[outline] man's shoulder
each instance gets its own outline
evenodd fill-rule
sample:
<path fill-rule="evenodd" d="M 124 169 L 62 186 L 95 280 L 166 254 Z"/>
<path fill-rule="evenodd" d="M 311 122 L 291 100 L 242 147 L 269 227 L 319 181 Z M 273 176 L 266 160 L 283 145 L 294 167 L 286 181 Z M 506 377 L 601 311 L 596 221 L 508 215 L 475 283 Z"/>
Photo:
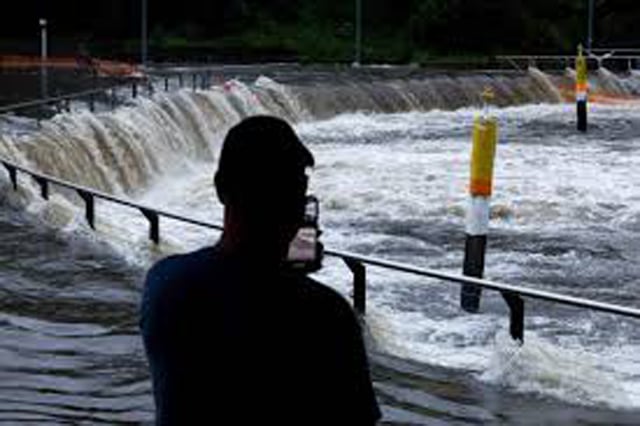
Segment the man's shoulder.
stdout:
<path fill-rule="evenodd" d="M 211 266 L 215 257 L 215 251 L 213 247 L 206 247 L 189 253 L 173 255 L 169 256 L 158 261 L 149 269 L 146 279 L 146 287 L 163 287 L 169 285 L 174 282 L 180 282 L 186 279 L 195 278 L 205 273 L 206 269 Z"/>
<path fill-rule="evenodd" d="M 312 278 L 308 277 L 302 277 L 300 283 L 300 292 L 302 297 L 311 305 L 323 312 L 330 313 L 333 315 L 342 314 L 342 316 L 353 317 L 354 312 L 350 304 L 344 296 L 335 289 Z"/>
<path fill-rule="evenodd" d="M 163 335 L 164 331 L 157 328 L 167 328 L 169 318 L 174 318 L 186 309 L 194 299 L 193 290 L 198 288 L 198 277 L 206 276 L 206 265 L 211 262 L 207 260 L 214 257 L 212 247 L 208 247 L 189 253 L 169 256 L 155 263 L 149 270 L 146 276 L 141 303 L 141 313 L 140 324 L 143 330 L 143 334 L 148 338 L 152 335 Z"/>

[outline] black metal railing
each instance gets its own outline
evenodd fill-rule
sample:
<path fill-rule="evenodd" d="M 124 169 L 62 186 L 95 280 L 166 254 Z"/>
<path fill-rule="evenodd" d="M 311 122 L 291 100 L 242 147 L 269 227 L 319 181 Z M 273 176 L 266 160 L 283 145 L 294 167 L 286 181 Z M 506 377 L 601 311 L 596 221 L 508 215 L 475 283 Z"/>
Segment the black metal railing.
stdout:
<path fill-rule="evenodd" d="M 95 111 L 97 102 L 101 100 L 113 109 L 119 105 L 117 93 L 126 89 L 129 97 L 134 99 L 145 93 L 151 95 L 158 90 L 170 91 L 171 87 L 180 88 L 189 88 L 193 90 L 206 89 L 212 84 L 214 73 L 210 70 L 185 70 L 148 76 L 141 78 L 132 78 L 126 82 L 94 89 L 76 92 L 39 99 L 0 106 L 0 115 L 10 113 L 27 112 L 35 112 L 38 120 L 47 117 L 43 112 L 46 107 L 54 107 L 59 111 L 70 111 L 70 101 L 81 101 L 86 103 L 88 108 L 91 112 Z"/>
<path fill-rule="evenodd" d="M 403 263 L 390 261 L 345 251 L 326 249 L 324 254 L 342 259 L 353 274 L 353 302 L 355 310 L 363 316 L 366 311 L 366 266 L 377 267 L 414 275 L 460 284 L 471 284 L 479 287 L 501 292 L 509 304 L 510 312 L 510 333 L 513 338 L 522 342 L 524 338 L 524 297 L 633 318 L 640 319 L 640 309 L 627 307 L 515 285 L 448 273 Z M 41 197 L 48 200 L 51 184 L 75 191 L 84 202 L 86 220 L 91 228 L 95 230 L 95 199 L 98 198 L 138 210 L 149 221 L 149 237 L 156 245 L 160 240 L 160 218 L 163 217 L 199 226 L 221 231 L 223 226 L 182 216 L 82 186 L 38 172 L 33 171 L 7 160 L 0 159 L 0 161 L 7 171 L 14 189 L 18 189 L 18 172 L 31 176 L 40 188 Z"/>
<path fill-rule="evenodd" d="M 569 67 L 573 67 L 575 62 L 575 55 L 500 55 L 495 57 L 497 61 L 507 63 L 520 71 L 529 67 L 539 67 L 545 69 L 549 68 L 554 69 L 563 69 Z M 587 61 L 591 69 L 603 66 L 610 67 L 617 71 L 628 71 L 640 67 L 640 51 L 636 50 L 630 50 L 622 54 L 613 54 L 614 52 L 597 49 L 592 49 L 593 54 L 587 56 Z"/>
<path fill-rule="evenodd" d="M 117 84 L 111 86 L 88 90 L 50 97 L 23 102 L 2 106 L 0 106 L 0 114 L 14 113 L 24 111 L 32 111 L 41 112 L 44 107 L 53 106 L 60 110 L 69 110 L 71 101 L 85 101 L 90 111 L 95 111 L 95 105 L 99 99 L 105 99 L 114 109 L 117 104 L 117 99 L 116 90 L 122 90 L 123 84 Z M 134 82 L 130 84 L 133 87 L 140 83 Z M 38 118 L 42 118 L 42 114 L 37 114 Z"/>

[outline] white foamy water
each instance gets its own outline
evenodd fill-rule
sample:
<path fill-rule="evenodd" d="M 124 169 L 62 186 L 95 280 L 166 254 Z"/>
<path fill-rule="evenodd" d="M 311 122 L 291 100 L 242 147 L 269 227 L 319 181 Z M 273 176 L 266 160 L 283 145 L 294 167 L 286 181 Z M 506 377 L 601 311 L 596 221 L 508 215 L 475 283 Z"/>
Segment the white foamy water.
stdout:
<path fill-rule="evenodd" d="M 629 302 L 640 270 L 635 264 L 640 247 L 637 242 L 640 192 L 631 174 L 640 167 L 640 135 L 612 143 L 573 134 L 570 106 L 527 106 L 496 111 L 504 127 L 497 156 L 492 231 L 507 241 L 494 248 L 490 237 L 486 277 L 594 298 Z M 470 126 L 475 110 L 387 115 L 346 115 L 324 122 L 300 124 L 297 129 L 314 153 L 318 165 L 312 176 L 312 191 L 320 197 L 325 245 L 456 272 L 461 270 L 469 154 Z M 481 315 L 466 315 L 457 308 L 458 287 L 384 271 L 371 270 L 368 321 L 379 348 L 392 354 L 437 365 L 475 372 L 481 380 L 520 391 L 550 395 L 573 403 L 610 405 L 617 408 L 640 406 L 640 361 L 634 355 L 638 350 L 638 333 L 627 333 L 632 321 L 615 330 L 618 322 L 609 316 L 581 315 L 576 311 L 546 316 L 547 305 L 528 304 L 526 344 L 519 349 L 503 336 L 508 326 L 506 311 L 498 295 L 484 294 L 488 306 Z M 222 213 L 211 184 L 214 164 L 204 164 L 194 172 L 166 179 L 143 196 L 143 202 L 183 214 L 220 223 Z M 173 250 L 191 248 L 214 241 L 215 233 L 173 223 L 163 228 L 165 243 Z M 349 272 L 337 260 L 328 260 L 319 278 L 349 295 Z M 635 112 L 632 108 L 595 108 L 593 116 L 607 119 L 603 130 Z M 568 126 L 561 137 L 544 133 L 545 127 Z M 136 225 L 140 243 L 146 247 L 143 222 Z M 615 275 L 604 285 L 599 282 L 601 276 Z M 617 278 L 615 267 L 628 269 Z M 613 259 L 605 253 L 610 249 L 616 252 Z"/>
<path fill-rule="evenodd" d="M 487 278 L 591 298 L 638 306 L 635 292 L 640 281 L 640 188 L 635 179 L 640 162 L 640 109 L 636 106 L 592 106 L 589 134 L 576 134 L 572 105 L 531 105 L 494 110 L 500 124 L 500 142 L 497 153 L 491 227 L 485 274 Z M 470 147 L 471 122 L 478 110 L 471 109 L 385 114 L 352 113 L 324 121 L 300 121 L 295 127 L 317 158 L 310 189 L 320 198 L 324 245 L 453 272 L 461 272 Z M 485 291 L 481 315 L 463 314 L 458 307 L 458 286 L 375 269 L 369 270 L 368 323 L 378 350 L 429 364 L 467 371 L 486 383 L 519 392 L 533 392 L 574 403 L 640 409 L 640 336 L 636 322 L 572 309 L 560 309 L 548 303 L 527 302 L 525 345 L 517 348 L 506 336 L 508 313 L 500 296 Z M 235 82 L 231 86 L 192 94 L 163 95 L 112 114 L 60 116 L 49 124 L 50 147 L 47 155 L 32 147 L 9 152 L 7 146 L 37 143 L 32 140 L 4 141 L 5 151 L 25 163 L 72 180 L 88 170 L 77 164 L 93 164 L 92 184 L 119 194 L 128 194 L 143 203 L 191 217 L 221 223 L 222 211 L 211 184 L 223 132 L 244 115 L 272 112 L 297 120 L 309 118 L 302 105 L 296 104 L 292 93 L 264 78 L 251 87 Z M 162 246 L 155 248 L 148 242 L 145 218 L 128 208 L 97 203 L 98 233 L 92 234 L 83 222 L 82 211 L 64 198 L 50 203 L 34 202 L 35 194 L 25 194 L 25 202 L 36 215 L 71 234 L 82 234 L 107 242 L 131 261 L 145 265 L 161 254 L 192 249 L 215 241 L 216 232 L 161 219 Z M 69 135 L 96 145 L 83 153 L 93 160 L 75 159 L 76 167 L 55 167 L 65 161 L 54 155 Z M 329 259 L 317 277 L 349 295 L 349 271 L 335 259 Z M 133 165 L 133 174 L 114 175 L 115 171 L 137 156 L 146 159 Z M 132 142 L 139 155 L 121 151 Z M 113 141 L 127 132 L 120 144 Z M 142 179 L 150 186 L 140 190 Z"/>
<path fill-rule="evenodd" d="M 497 234 L 498 243 L 490 236 L 485 276 L 493 279 L 638 306 L 634 289 L 640 281 L 635 263 L 639 253 L 637 221 L 640 195 L 634 173 L 640 165 L 640 133 L 636 107 L 592 107 L 592 121 L 599 127 L 586 136 L 573 132 L 573 107 L 536 105 L 496 111 L 502 126 L 495 171 L 495 194 L 492 201 L 492 234 Z M 460 271 L 468 173 L 470 125 L 475 111 L 463 111 L 379 116 L 350 115 L 326 122 L 301 125 L 299 131 L 311 141 L 320 166 L 315 176 L 326 222 L 333 227 L 327 238 L 334 246 L 456 272 Z M 432 282 L 386 273 L 374 277 L 368 321 L 381 347 L 395 354 L 433 364 L 476 371 L 481 380 L 525 392 L 534 392 L 581 404 L 606 404 L 619 408 L 640 406 L 638 333 L 628 333 L 635 323 L 600 315 L 546 315 L 545 306 L 528 303 L 526 344 L 519 349 L 504 337 L 509 324 L 500 297 L 491 296 L 484 314 L 475 316 L 460 314 L 457 307 L 458 291 Z M 339 279 L 337 274 L 326 273 L 330 281 Z"/>

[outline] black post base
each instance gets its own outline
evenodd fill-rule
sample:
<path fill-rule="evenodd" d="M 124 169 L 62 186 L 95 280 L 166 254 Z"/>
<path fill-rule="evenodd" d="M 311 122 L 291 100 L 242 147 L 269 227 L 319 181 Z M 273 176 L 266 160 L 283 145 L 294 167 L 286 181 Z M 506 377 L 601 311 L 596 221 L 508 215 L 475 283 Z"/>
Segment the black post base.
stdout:
<path fill-rule="evenodd" d="M 467 235 L 465 245 L 465 252 L 463 268 L 463 275 L 478 278 L 482 278 L 483 274 L 485 253 L 487 240 L 487 236 L 483 235 L 475 236 Z M 461 290 L 461 307 L 467 312 L 476 314 L 479 310 L 480 299 L 482 288 L 471 284 L 463 284 Z"/>
<path fill-rule="evenodd" d="M 579 131 L 586 132 L 587 130 L 587 100 L 577 101 L 577 128 Z"/>

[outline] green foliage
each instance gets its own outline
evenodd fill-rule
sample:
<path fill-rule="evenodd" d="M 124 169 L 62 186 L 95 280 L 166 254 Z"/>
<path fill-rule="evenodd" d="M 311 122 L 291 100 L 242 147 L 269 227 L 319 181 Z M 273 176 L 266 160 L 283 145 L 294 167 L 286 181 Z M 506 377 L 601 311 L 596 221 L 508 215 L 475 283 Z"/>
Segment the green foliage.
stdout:
<path fill-rule="evenodd" d="M 362 0 L 363 62 L 422 62 L 455 55 L 489 55 L 497 53 L 562 53 L 573 52 L 577 43 L 586 41 L 588 0 Z M 308 61 L 352 61 L 354 54 L 356 0 L 228 0 L 212 1 L 182 0 L 178 5 L 173 2 L 149 2 L 149 24 L 151 29 L 152 55 L 161 55 L 163 48 L 174 51 L 200 49 L 199 54 L 222 50 L 248 54 L 278 52 L 293 59 Z M 43 2 L 44 9 L 34 7 L 34 0 L 25 0 L 12 5 L 12 17 L 0 30 L 9 39 L 22 34 L 32 40 L 38 29 L 24 23 L 36 23 L 35 10 L 48 18 L 56 37 L 103 43 L 108 41 L 110 46 L 140 37 L 140 2 L 127 0 L 94 1 L 89 8 L 82 0 L 66 0 L 62 2 Z M 597 45 L 637 47 L 640 43 L 640 8 L 637 0 L 595 0 L 596 18 L 594 25 L 594 37 Z"/>

